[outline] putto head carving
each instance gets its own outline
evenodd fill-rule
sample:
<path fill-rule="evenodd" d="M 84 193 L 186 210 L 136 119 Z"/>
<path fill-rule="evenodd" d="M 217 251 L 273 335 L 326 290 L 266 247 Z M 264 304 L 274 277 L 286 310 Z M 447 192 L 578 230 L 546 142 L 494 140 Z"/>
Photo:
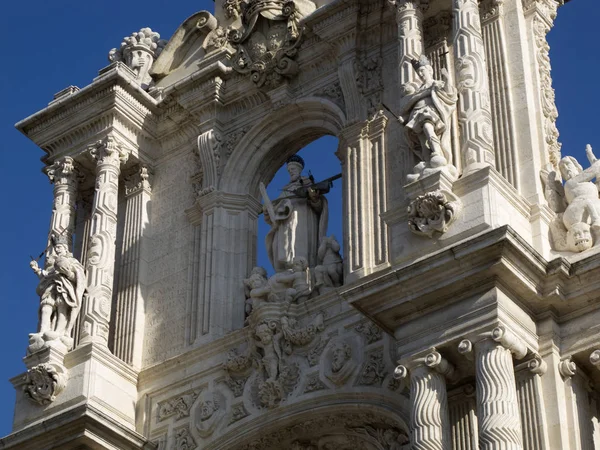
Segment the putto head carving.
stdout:
<path fill-rule="evenodd" d="M 124 38 L 119 48 L 113 48 L 109 53 L 108 57 L 110 62 L 123 62 L 136 73 L 138 81 L 143 89 L 147 89 L 150 85 L 152 81 L 149 71 L 153 63 L 160 54 L 166 45 L 167 41 L 160 39 L 160 34 L 147 27 L 137 32 L 132 33 L 132 35 Z"/>

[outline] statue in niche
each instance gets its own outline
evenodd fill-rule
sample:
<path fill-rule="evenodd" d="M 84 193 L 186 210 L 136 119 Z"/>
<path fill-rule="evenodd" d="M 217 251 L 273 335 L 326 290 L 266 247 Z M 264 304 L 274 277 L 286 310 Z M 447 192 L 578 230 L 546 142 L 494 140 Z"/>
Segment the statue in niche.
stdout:
<path fill-rule="evenodd" d="M 334 235 L 322 238 L 317 255 L 319 264 L 314 268 L 315 280 L 315 289 L 321 294 L 331 290 L 342 285 L 343 277 L 343 262 L 340 253 L 341 247 Z"/>
<path fill-rule="evenodd" d="M 109 61 L 114 62 L 124 62 L 136 75 L 136 79 L 142 88 L 146 90 L 150 87 L 153 81 L 149 72 L 153 63 L 158 57 L 166 45 L 168 41 L 160 39 L 160 34 L 146 27 L 137 32 L 132 33 L 131 36 L 124 37 L 122 42 L 119 48 L 113 48 L 109 53 Z"/>
<path fill-rule="evenodd" d="M 598 186 L 592 182 L 600 173 L 600 165 L 589 144 L 586 148 L 586 154 L 590 163 L 590 167 L 584 170 L 574 157 L 566 156 L 559 163 L 559 170 L 565 182 L 563 187 L 555 171 L 542 171 L 542 179 L 544 183 L 545 193 L 550 207 L 558 214 L 556 219 L 550 224 L 552 239 L 555 250 L 561 251 L 582 252 L 600 243 L 600 202 Z"/>
<path fill-rule="evenodd" d="M 315 267 L 318 261 L 317 254 L 321 239 L 326 236 L 328 220 L 328 203 L 324 194 L 328 192 L 331 185 L 331 179 L 315 184 L 312 179 L 301 175 L 305 164 L 301 156 L 295 155 L 287 160 L 287 169 L 290 176 L 290 182 L 283 187 L 281 195 L 271 203 L 264 186 L 261 182 L 261 191 L 265 204 L 263 209 L 265 220 L 271 227 L 266 239 L 267 254 L 276 272 L 286 271 L 291 268 L 295 258 L 302 257 L 307 261 L 309 267 Z"/>
<path fill-rule="evenodd" d="M 48 346 L 51 341 L 60 340 L 68 349 L 72 349 L 73 341 L 71 332 L 79 313 L 87 285 L 87 280 L 84 268 L 78 260 L 68 251 L 68 237 L 61 235 L 51 237 L 52 250 L 47 253 L 46 269 L 40 269 L 36 260 L 31 261 L 30 266 L 39 278 L 40 282 L 36 291 L 40 296 L 39 323 L 38 332 L 30 334 L 30 345 L 27 352 L 32 353 Z"/>
<path fill-rule="evenodd" d="M 412 182 L 437 171 L 443 171 L 454 181 L 457 177 L 457 169 L 452 165 L 451 146 L 451 115 L 456 107 L 457 99 L 457 92 L 450 81 L 448 72 L 444 67 L 441 72 L 442 81 L 435 80 L 433 68 L 425 55 L 421 55 L 420 60 L 413 60 L 412 65 L 421 80 L 421 84 L 408 83 L 403 86 L 404 95 L 400 102 L 400 121 L 410 133 L 418 139 L 421 151 L 419 156 L 422 161 L 415 166 L 412 174 L 407 175 L 407 181 Z"/>

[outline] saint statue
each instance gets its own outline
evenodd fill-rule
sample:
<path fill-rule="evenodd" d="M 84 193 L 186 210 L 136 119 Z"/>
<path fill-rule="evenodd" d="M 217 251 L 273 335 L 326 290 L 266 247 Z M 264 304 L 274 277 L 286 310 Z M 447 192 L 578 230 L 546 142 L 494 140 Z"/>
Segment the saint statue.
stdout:
<path fill-rule="evenodd" d="M 38 332 L 30 335 L 30 341 L 29 352 L 31 353 L 47 346 L 47 342 L 58 339 L 69 349 L 73 346 L 71 332 L 80 310 L 83 298 L 87 285 L 87 280 L 83 266 L 68 250 L 68 242 L 66 236 L 59 235 L 51 237 L 51 243 L 54 252 L 49 252 L 45 270 L 40 269 L 37 262 L 33 260 L 29 264 L 40 280 L 36 292 L 40 295 L 39 326 Z"/>
<path fill-rule="evenodd" d="M 421 80 L 421 84 L 416 86 L 412 83 L 408 83 L 403 86 L 404 95 L 400 103 L 400 121 L 410 133 L 417 137 L 421 148 L 420 157 L 421 161 L 407 178 L 411 182 L 436 171 L 444 170 L 454 181 L 457 177 L 457 169 L 452 165 L 451 148 L 451 115 L 456 107 L 457 99 L 457 92 L 450 82 L 448 72 L 444 67 L 441 72 L 443 80 L 439 81 L 433 78 L 434 71 L 428 59 L 424 54 L 417 60 L 413 60 L 412 65 Z"/>
<path fill-rule="evenodd" d="M 276 272 L 281 272 L 292 269 L 294 259 L 303 258 L 308 262 L 308 267 L 313 268 L 318 264 L 318 249 L 322 238 L 326 236 L 328 220 L 328 203 L 320 187 L 321 183 L 315 184 L 312 179 L 301 175 L 304 165 L 303 159 L 296 154 L 287 160 L 287 169 L 290 176 L 290 182 L 283 187 L 281 195 L 272 202 L 267 197 L 263 186 L 261 187 L 265 203 L 264 209 L 265 221 L 272 227 L 266 238 L 266 244 L 268 256 Z"/>

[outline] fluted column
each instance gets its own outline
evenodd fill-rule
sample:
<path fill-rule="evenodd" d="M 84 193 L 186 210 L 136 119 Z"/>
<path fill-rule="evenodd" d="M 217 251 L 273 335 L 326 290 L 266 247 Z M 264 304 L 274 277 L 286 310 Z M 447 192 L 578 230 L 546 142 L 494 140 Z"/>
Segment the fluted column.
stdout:
<path fill-rule="evenodd" d="M 91 154 L 97 160 L 95 193 L 92 208 L 92 214 L 89 246 L 87 263 L 88 285 L 88 297 L 83 313 L 81 333 L 81 343 L 96 342 L 102 345 L 107 345 L 112 301 L 115 254 L 119 178 L 121 165 L 127 160 L 129 154 L 114 138 L 109 136 L 95 145 L 91 150 Z"/>
<path fill-rule="evenodd" d="M 493 329 L 492 336 L 475 344 L 477 408 L 479 431 L 479 449 L 484 450 L 495 450 L 500 449 L 513 450 L 522 449 L 522 432 L 518 405 L 512 353 L 519 358 L 524 357 L 528 350 L 512 333 L 501 327 Z"/>
<path fill-rule="evenodd" d="M 345 280 L 349 281 L 348 275 L 362 273 L 369 266 L 367 259 L 370 252 L 370 241 L 366 232 L 371 222 L 372 211 L 368 204 L 368 190 L 370 173 L 369 169 L 370 163 L 366 137 L 367 129 L 367 123 L 361 122 L 350 126 L 342 130 L 337 155 L 341 162 L 344 187 L 343 211 L 344 219 L 344 234 L 347 238 L 347 246 L 345 250 L 344 267 Z"/>
<path fill-rule="evenodd" d="M 78 186 L 78 173 L 75 166 L 74 160 L 70 157 L 63 157 L 45 169 L 46 173 L 54 187 L 53 192 L 53 205 L 50 223 L 48 241 L 48 243 L 53 235 L 63 235 L 67 237 L 69 245 L 69 250 L 73 249 L 72 237 L 75 230 L 76 205 Z"/>
<path fill-rule="evenodd" d="M 410 391 L 411 413 L 410 427 L 411 431 L 411 450 L 451 450 L 451 434 L 446 387 L 446 377 L 452 378 L 455 369 L 437 351 L 433 351 L 424 358 L 412 361 L 408 366 L 400 366 L 396 368 L 395 376 L 399 378 L 410 377 Z"/>
<path fill-rule="evenodd" d="M 485 50 L 483 41 L 477 0 L 453 0 L 453 27 L 454 37 L 453 42 L 456 64 L 456 74 L 457 86 L 459 94 L 458 113 L 461 135 L 460 140 L 462 158 L 467 173 L 489 165 L 495 166 L 492 124 L 487 71 L 485 57 Z"/>
<path fill-rule="evenodd" d="M 516 378 L 517 394 L 521 418 L 521 422 L 523 426 L 523 446 L 524 450 L 549 450 L 551 447 L 548 440 L 547 425 L 544 413 L 544 398 L 541 377 L 547 372 L 547 364 L 537 353 L 532 359 L 516 367 Z"/>
<path fill-rule="evenodd" d="M 504 30 L 504 0 L 485 0 L 480 3 L 480 12 L 482 19 L 482 30 L 488 68 L 494 143 L 496 159 L 496 168 L 515 188 L 519 188 L 519 180 L 517 172 L 517 148 L 514 128 L 513 105 L 511 97 L 511 83 L 507 60 L 506 42 Z"/>
<path fill-rule="evenodd" d="M 146 250 L 149 221 L 149 209 L 151 197 L 151 188 L 148 168 L 144 166 L 137 166 L 135 172 L 129 177 L 125 179 L 125 217 L 116 308 L 115 316 L 114 354 L 125 362 L 137 368 L 141 368 L 142 360 L 142 349 L 144 325 L 144 298 L 146 283 L 145 277 L 146 271 Z"/>

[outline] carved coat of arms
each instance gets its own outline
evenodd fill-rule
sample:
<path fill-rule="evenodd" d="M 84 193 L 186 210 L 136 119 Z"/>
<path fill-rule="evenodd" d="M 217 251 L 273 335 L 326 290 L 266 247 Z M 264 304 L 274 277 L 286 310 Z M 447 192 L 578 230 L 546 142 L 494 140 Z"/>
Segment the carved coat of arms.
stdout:
<path fill-rule="evenodd" d="M 298 65 L 294 59 L 301 41 L 302 31 L 299 22 L 300 15 L 294 2 L 287 0 L 260 0 L 241 2 L 241 27 L 230 29 L 227 36 L 230 43 L 237 51 L 233 59 L 233 66 L 236 71 L 243 74 L 251 74 L 252 81 L 258 86 L 275 87 L 281 83 L 283 77 L 290 77 L 298 73 Z"/>

